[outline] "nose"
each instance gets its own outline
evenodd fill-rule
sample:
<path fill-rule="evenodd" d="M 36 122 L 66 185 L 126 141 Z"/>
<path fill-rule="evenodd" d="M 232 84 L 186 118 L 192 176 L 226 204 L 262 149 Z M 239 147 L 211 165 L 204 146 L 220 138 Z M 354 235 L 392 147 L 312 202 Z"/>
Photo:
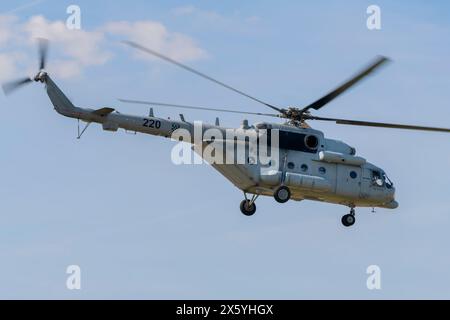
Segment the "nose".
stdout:
<path fill-rule="evenodd" d="M 383 206 L 390 209 L 394 209 L 398 208 L 399 204 L 395 199 L 395 189 L 393 186 L 389 189 L 387 189 L 387 198 L 388 202 Z"/>
<path fill-rule="evenodd" d="M 394 209 L 398 208 L 399 204 L 396 200 L 393 200 L 385 204 L 384 205 L 383 207 L 390 209 Z"/>
<path fill-rule="evenodd" d="M 395 198 L 395 191 L 396 191 L 394 186 L 390 187 L 392 188 L 387 189 L 387 191 L 389 199 L 394 200 Z"/>

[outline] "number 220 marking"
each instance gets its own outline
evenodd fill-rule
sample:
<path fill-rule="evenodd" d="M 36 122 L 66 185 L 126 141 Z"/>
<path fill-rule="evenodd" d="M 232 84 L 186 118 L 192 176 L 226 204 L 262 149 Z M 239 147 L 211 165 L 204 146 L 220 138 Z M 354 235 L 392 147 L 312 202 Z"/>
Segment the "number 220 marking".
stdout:
<path fill-rule="evenodd" d="M 161 122 L 159 120 L 147 119 L 143 119 L 143 125 L 144 127 L 153 128 L 159 129 L 161 126 Z"/>

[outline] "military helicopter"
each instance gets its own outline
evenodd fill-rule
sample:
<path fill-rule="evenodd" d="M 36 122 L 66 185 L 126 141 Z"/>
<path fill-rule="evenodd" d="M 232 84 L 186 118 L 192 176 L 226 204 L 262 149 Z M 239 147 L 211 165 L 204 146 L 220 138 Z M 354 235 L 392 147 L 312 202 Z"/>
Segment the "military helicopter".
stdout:
<path fill-rule="evenodd" d="M 121 102 L 147 105 L 264 116 L 283 119 L 284 123 L 263 122 L 250 125 L 244 120 L 240 128 L 231 128 L 232 131 L 250 136 L 264 133 L 270 145 L 272 132 L 277 131 L 278 158 L 270 165 L 271 169 L 269 174 L 261 174 L 264 165 L 248 158 L 242 163 L 210 163 L 216 169 L 244 193 L 244 199 L 240 204 L 240 211 L 247 216 L 252 216 L 256 211 L 256 201 L 259 196 L 270 196 L 280 203 L 284 203 L 292 199 L 297 201 L 308 200 L 325 202 L 347 206 L 351 211 L 342 217 L 341 222 L 346 228 L 355 224 L 355 207 L 382 208 L 395 209 L 399 205 L 395 198 L 395 188 L 385 171 L 357 155 L 355 149 L 342 141 L 326 138 L 323 132 L 312 128 L 306 123 L 313 120 L 334 122 L 341 125 L 347 125 L 429 131 L 450 133 L 450 129 L 442 128 L 319 117 L 312 114 L 312 110 L 319 110 L 380 67 L 388 61 L 387 57 L 379 56 L 366 67 L 341 85 L 316 101 L 302 108 L 294 107 L 283 108 L 275 106 L 228 85 L 171 58 L 134 42 L 123 41 L 129 46 L 163 60 L 276 111 L 276 113 L 261 113 L 173 104 L 138 100 L 120 99 Z M 182 129 L 192 133 L 194 126 L 180 114 L 180 120 L 166 119 L 155 117 L 152 107 L 148 116 L 139 116 L 123 114 L 110 107 L 95 109 L 76 107 L 53 81 L 45 70 L 49 43 L 47 39 L 39 39 L 39 71 L 34 78 L 25 78 L 3 85 L 4 93 L 8 94 L 28 83 L 35 81 L 45 84 L 46 91 L 55 109 L 59 114 L 78 120 L 78 139 L 82 136 L 91 123 L 100 123 L 104 130 L 115 132 L 120 128 L 125 130 L 170 138 L 176 130 Z M 204 151 L 216 139 L 202 139 L 189 141 L 194 146 Z M 203 132 L 210 129 L 222 132 L 229 129 L 220 126 L 218 117 L 214 125 L 205 124 L 202 128 Z M 244 142 L 247 151 L 253 147 L 250 142 Z M 80 120 L 87 124 L 80 132 Z"/>

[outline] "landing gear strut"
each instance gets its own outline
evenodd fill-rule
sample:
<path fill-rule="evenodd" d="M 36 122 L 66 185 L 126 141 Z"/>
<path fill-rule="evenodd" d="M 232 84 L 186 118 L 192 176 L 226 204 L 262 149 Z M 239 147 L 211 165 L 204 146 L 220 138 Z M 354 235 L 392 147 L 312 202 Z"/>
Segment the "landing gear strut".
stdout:
<path fill-rule="evenodd" d="M 346 227 L 348 227 L 353 226 L 356 220 L 355 215 L 355 209 L 352 207 L 349 214 L 343 216 L 341 220 L 342 224 Z"/>
<path fill-rule="evenodd" d="M 290 190 L 288 187 L 284 186 L 280 186 L 279 189 L 278 187 L 274 193 L 274 197 L 277 202 L 281 203 L 285 203 L 290 200 L 291 194 Z"/>
<path fill-rule="evenodd" d="M 256 205 L 255 203 L 256 199 L 260 196 L 257 194 L 253 195 L 250 200 L 247 198 L 247 194 L 245 192 L 244 194 L 245 198 L 240 204 L 240 209 L 243 214 L 247 216 L 252 216 L 256 211 Z"/>

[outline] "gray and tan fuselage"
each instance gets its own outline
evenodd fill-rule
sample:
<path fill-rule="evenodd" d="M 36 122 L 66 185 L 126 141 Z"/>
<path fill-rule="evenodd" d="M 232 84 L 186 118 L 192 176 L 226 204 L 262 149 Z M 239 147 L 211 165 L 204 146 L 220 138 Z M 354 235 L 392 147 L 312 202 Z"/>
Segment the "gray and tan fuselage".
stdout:
<path fill-rule="evenodd" d="M 289 148 L 289 145 L 280 140 L 279 158 L 276 168 L 270 175 L 262 174 L 261 164 L 249 161 L 242 164 L 210 164 L 238 188 L 246 193 L 269 196 L 273 196 L 275 190 L 282 184 L 287 186 L 291 191 L 291 200 L 312 200 L 339 204 L 351 207 L 379 207 L 392 209 L 397 208 L 398 204 L 395 200 L 395 189 L 383 170 L 355 155 L 355 149 L 340 141 L 325 138 L 323 132 L 309 128 L 301 128 L 290 125 L 269 123 L 260 123 L 253 126 L 244 125 L 240 128 L 232 129 L 249 136 L 258 134 L 258 130 L 277 130 L 284 135 L 279 138 L 289 140 L 293 137 L 307 137 L 312 136 L 318 139 L 317 147 L 308 150 L 303 138 L 295 143 L 304 144 L 299 148 Z M 110 131 L 125 130 L 170 138 L 175 129 L 186 129 L 194 137 L 194 124 L 186 121 L 180 121 L 149 116 L 145 117 L 122 114 L 111 108 L 92 109 L 76 107 L 72 103 L 45 72 L 41 72 L 36 79 L 46 84 L 46 91 L 56 111 L 62 115 L 89 123 L 100 123 L 104 130 Z M 204 124 L 201 129 L 205 131 L 212 128 L 222 131 L 225 137 L 225 128 L 218 126 Z M 200 148 L 204 149 L 209 142 L 202 139 Z M 195 144 L 194 138 L 191 143 Z"/>

